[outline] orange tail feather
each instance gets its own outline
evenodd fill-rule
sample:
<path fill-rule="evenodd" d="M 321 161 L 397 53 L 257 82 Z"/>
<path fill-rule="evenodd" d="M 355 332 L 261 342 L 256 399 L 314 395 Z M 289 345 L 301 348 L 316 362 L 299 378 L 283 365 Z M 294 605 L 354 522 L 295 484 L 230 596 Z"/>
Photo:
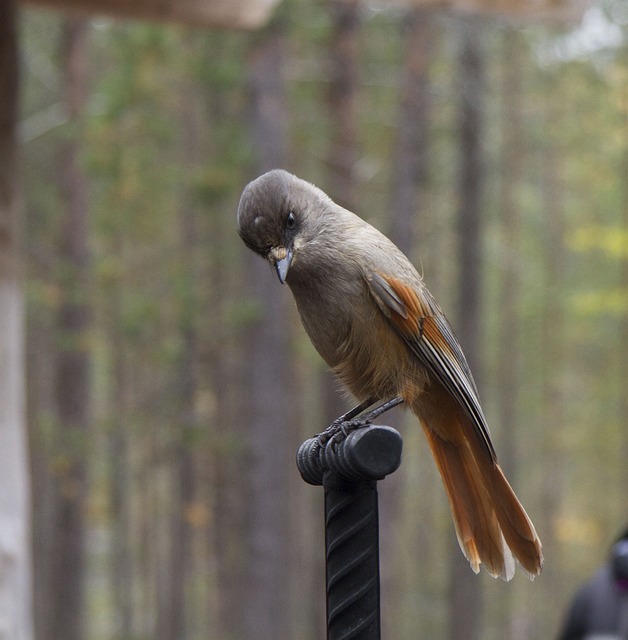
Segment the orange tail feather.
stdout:
<path fill-rule="evenodd" d="M 510 580 L 514 574 L 514 556 L 531 578 L 540 573 L 543 561 L 541 544 L 533 525 L 497 463 L 491 459 L 475 434 L 471 425 L 463 422 L 467 419 L 448 412 L 435 413 L 427 417 L 422 415 L 422 424 L 446 490 L 460 547 L 477 574 L 482 563 L 492 576 Z M 435 423 L 435 416 L 448 416 L 446 428 Z M 414 413 L 426 413 L 418 405 Z"/>

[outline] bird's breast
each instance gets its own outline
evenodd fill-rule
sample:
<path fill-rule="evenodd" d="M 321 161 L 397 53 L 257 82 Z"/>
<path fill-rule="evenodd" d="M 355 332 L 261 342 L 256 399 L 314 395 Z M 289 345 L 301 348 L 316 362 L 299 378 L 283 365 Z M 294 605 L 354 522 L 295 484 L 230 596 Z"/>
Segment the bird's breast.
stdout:
<path fill-rule="evenodd" d="M 340 284 L 328 275 L 316 278 L 311 278 L 305 282 L 291 280 L 289 284 L 295 299 L 302 323 L 312 343 L 322 357 L 331 368 L 335 368 L 341 358 L 342 345 L 349 336 L 352 323 L 352 309 L 355 305 L 358 297 L 346 283 Z"/>
<path fill-rule="evenodd" d="M 389 398 L 400 392 L 407 379 L 407 372 L 413 366 L 408 349 L 374 302 L 363 278 L 348 282 L 342 278 L 340 282 L 328 277 L 301 287 L 298 283 L 290 283 L 304 327 L 317 351 L 358 400 Z"/>

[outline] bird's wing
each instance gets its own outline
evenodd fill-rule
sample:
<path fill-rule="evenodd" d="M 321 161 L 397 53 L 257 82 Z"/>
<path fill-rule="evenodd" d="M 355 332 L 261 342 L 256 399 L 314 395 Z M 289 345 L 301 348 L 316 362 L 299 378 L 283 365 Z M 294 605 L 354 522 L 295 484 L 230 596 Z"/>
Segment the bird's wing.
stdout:
<path fill-rule="evenodd" d="M 414 288 L 393 277 L 371 272 L 366 275 L 367 285 L 378 306 L 410 349 L 427 369 L 448 391 L 456 400 L 477 428 L 488 455 L 495 461 L 496 456 L 480 404 L 477 389 L 470 370 L 460 346 L 446 318 L 427 289 L 423 288 L 420 295 Z"/>

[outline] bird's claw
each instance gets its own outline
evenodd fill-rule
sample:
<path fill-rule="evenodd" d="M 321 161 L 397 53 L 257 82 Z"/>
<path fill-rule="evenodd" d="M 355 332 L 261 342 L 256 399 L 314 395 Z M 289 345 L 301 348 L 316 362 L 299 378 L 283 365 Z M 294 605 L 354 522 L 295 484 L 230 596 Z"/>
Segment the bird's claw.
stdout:
<path fill-rule="evenodd" d="M 340 418 L 336 420 L 327 428 L 316 436 L 317 441 L 319 446 L 324 449 L 330 441 L 332 445 L 336 445 L 346 438 L 352 432 L 356 430 L 371 425 L 370 421 L 359 417 L 349 420 L 344 420 Z"/>
<path fill-rule="evenodd" d="M 322 449 L 324 449 L 328 442 L 334 437 L 338 430 L 338 427 L 335 422 L 334 422 L 326 429 L 315 436 L 318 446 Z"/>

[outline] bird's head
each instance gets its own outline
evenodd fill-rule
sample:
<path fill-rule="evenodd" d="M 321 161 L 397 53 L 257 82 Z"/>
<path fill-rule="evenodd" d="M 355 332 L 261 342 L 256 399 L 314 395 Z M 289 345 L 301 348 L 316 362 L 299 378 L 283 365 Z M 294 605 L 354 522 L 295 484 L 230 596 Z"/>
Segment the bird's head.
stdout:
<path fill-rule="evenodd" d="M 280 281 L 285 283 L 292 265 L 298 263 L 300 250 L 319 233 L 324 224 L 325 213 L 334 206 L 331 200 L 321 191 L 312 185 L 283 170 L 272 170 L 255 179 L 246 186 L 242 194 L 238 208 L 237 218 L 239 235 L 248 247 L 269 261 L 275 268 Z"/>

